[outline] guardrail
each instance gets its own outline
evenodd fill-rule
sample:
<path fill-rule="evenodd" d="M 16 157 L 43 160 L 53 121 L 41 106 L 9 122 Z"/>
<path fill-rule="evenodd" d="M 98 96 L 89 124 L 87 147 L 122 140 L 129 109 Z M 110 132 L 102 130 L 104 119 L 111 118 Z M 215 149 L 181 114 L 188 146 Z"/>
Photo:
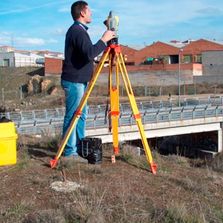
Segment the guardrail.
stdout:
<path fill-rule="evenodd" d="M 219 105 L 223 105 L 223 96 L 210 96 L 206 98 L 182 98 L 181 105 L 183 107 L 191 106 L 204 105 L 211 105 L 215 106 Z M 140 111 L 142 111 L 150 109 L 166 108 L 178 107 L 178 100 L 169 99 L 169 100 L 152 101 L 148 101 L 138 102 L 137 105 Z M 99 105 L 95 106 L 91 106 L 89 109 L 89 113 L 91 114 L 93 113 L 94 114 L 104 112 L 106 108 L 106 105 Z M 120 111 L 124 112 L 125 111 L 131 110 L 130 105 L 129 103 L 124 103 L 120 104 Z"/>
<path fill-rule="evenodd" d="M 64 114 L 65 108 L 58 108 L 56 109 L 50 109 L 40 110 L 26 111 L 1 113 L 0 117 L 4 116 L 9 119 L 15 122 L 17 129 L 18 133 L 23 134 L 43 134 L 41 133 L 53 134 L 61 132 L 63 121 Z M 215 117 L 223 116 L 223 105 L 199 105 L 193 106 L 173 107 L 151 108 L 147 108 L 145 102 L 140 110 L 142 120 L 143 124 L 177 121 L 182 120 L 187 120 L 200 118 Z M 99 112 L 95 113 L 89 113 L 86 124 L 86 129 L 103 128 L 109 127 L 108 117 L 105 117 L 104 110 L 104 106 L 97 107 Z M 135 120 L 130 110 L 126 107 L 122 106 L 120 111 L 119 124 L 121 126 L 135 125 Z"/>

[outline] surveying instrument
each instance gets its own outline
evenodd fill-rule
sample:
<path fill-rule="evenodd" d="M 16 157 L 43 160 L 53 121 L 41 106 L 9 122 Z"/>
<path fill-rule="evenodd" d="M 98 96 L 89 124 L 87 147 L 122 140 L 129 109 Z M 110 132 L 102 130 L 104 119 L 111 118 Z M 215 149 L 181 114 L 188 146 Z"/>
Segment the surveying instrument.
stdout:
<path fill-rule="evenodd" d="M 76 111 L 73 116 L 72 120 L 68 129 L 64 137 L 61 142 L 60 146 L 56 155 L 54 159 L 50 161 L 51 168 L 55 168 L 67 142 L 71 134 L 73 129 L 81 115 L 83 109 L 92 91 L 104 65 L 108 60 L 109 72 L 109 79 L 108 77 L 109 84 L 110 106 L 110 113 L 109 111 L 111 126 L 111 130 L 113 138 L 113 150 L 114 156 L 119 155 L 119 144 L 118 131 L 120 110 L 119 109 L 119 91 L 120 73 L 122 78 L 131 107 L 133 115 L 137 124 L 141 139 L 148 163 L 149 163 L 152 173 L 156 174 L 157 169 L 157 165 L 153 161 L 151 152 L 144 130 L 142 123 L 141 116 L 139 112 L 128 75 L 121 49 L 120 45 L 118 43 L 118 37 L 117 32 L 118 30 L 119 20 L 118 16 L 114 16 L 111 10 L 107 19 L 104 23 L 109 30 L 115 31 L 115 37 L 107 43 L 108 45 L 101 58 L 95 70 L 86 90 Z M 115 70 L 115 72 L 112 71 Z"/>

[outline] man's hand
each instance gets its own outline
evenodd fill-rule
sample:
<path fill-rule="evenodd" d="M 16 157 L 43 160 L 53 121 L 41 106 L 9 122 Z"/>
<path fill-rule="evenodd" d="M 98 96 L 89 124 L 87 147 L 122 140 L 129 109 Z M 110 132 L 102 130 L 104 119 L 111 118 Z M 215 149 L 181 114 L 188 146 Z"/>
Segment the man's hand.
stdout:
<path fill-rule="evenodd" d="M 104 43 L 106 43 L 110 40 L 114 38 L 116 37 L 114 36 L 116 36 L 114 31 L 108 30 L 103 34 L 103 35 L 101 39 Z"/>

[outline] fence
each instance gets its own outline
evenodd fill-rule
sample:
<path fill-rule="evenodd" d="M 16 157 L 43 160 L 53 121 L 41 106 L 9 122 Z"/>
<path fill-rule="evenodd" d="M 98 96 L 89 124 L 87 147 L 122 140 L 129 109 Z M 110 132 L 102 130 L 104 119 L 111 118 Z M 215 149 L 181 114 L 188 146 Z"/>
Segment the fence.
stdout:
<path fill-rule="evenodd" d="M 134 87 L 134 92 L 135 96 L 157 96 L 168 95 L 168 89 L 170 88 L 166 87 L 156 87 L 143 86 L 139 87 Z M 27 96 L 27 92 L 24 90 L 22 86 L 16 90 L 7 90 L 3 88 L 0 91 L 0 101 L 4 101 L 16 99 L 21 100 Z M 221 98 L 222 102 L 223 101 L 223 97 L 221 96 L 217 96 L 216 91 L 216 89 L 212 97 L 211 95 L 206 99 L 206 103 L 209 103 L 210 100 L 213 100 L 213 98 Z M 97 90 L 97 87 L 93 93 L 93 94 L 98 95 L 104 95 L 105 93 L 102 93 L 106 91 L 106 92 L 107 95 L 107 88 L 106 90 L 104 88 L 102 91 L 101 87 L 99 88 Z M 183 90 L 184 94 L 181 95 L 181 104 L 184 105 L 189 99 L 184 99 L 185 97 L 185 90 Z M 126 92 L 124 87 L 122 86 L 120 86 L 120 96 L 126 96 Z M 196 97 L 196 89 L 191 88 L 192 91 L 195 95 Z M 198 101 L 199 100 L 204 100 L 202 99 L 197 98 L 194 100 Z M 188 91 L 190 91 L 189 88 Z M 171 95 L 171 94 L 169 95 L 170 97 Z M 195 99 L 190 99 L 193 100 Z"/>
<path fill-rule="evenodd" d="M 179 107 L 173 106 L 175 105 L 165 101 L 159 102 L 139 102 L 138 105 L 142 118 L 143 123 L 163 122 L 167 121 L 186 120 L 190 119 L 212 117 L 219 116 L 223 116 L 223 102 L 221 97 L 220 100 L 213 100 L 208 104 L 202 104 L 201 101 L 193 101 L 193 103 L 187 102 L 186 106 Z M 58 108 L 54 109 L 50 109 L 38 110 L 27 111 L 11 112 L 1 113 L 0 117 L 5 117 L 15 122 L 17 129 L 20 134 L 53 134 L 60 133 L 62 126 L 65 109 L 63 108 Z M 96 106 L 89 106 L 89 112 L 87 122 L 87 128 L 95 128 L 108 127 L 107 116 L 105 116 L 105 105 L 100 105 Z M 129 104 L 120 104 L 120 110 L 119 125 L 130 125 L 135 124 L 135 120 L 132 114 Z M 196 102 L 196 105 L 193 104 Z"/>

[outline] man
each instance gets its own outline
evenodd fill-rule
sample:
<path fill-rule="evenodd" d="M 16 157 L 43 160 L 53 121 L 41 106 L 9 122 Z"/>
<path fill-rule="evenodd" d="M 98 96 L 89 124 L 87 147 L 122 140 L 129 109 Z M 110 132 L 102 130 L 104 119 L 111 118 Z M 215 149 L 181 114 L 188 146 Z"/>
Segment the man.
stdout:
<path fill-rule="evenodd" d="M 97 43 L 93 45 L 87 32 L 88 28 L 87 26 L 91 21 L 91 11 L 88 5 L 85 1 L 76 1 L 71 7 L 71 14 L 73 18 L 74 22 L 68 30 L 66 34 L 65 45 L 65 58 L 62 71 L 61 80 L 61 84 L 65 92 L 65 98 L 66 108 L 64 120 L 63 131 L 63 136 L 64 136 L 71 122 L 73 116 L 83 96 L 86 89 L 87 85 L 91 78 L 93 73 L 93 61 L 95 57 L 105 50 L 107 42 L 113 38 L 114 38 L 115 34 L 113 31 L 107 31 L 103 34 L 101 38 Z M 72 157 L 77 160 L 81 160 L 77 153 L 77 148 L 79 141 L 85 137 L 85 125 L 87 113 L 85 106 L 75 128 L 73 130 L 67 143 L 65 147 L 64 154 L 65 157 Z"/>

